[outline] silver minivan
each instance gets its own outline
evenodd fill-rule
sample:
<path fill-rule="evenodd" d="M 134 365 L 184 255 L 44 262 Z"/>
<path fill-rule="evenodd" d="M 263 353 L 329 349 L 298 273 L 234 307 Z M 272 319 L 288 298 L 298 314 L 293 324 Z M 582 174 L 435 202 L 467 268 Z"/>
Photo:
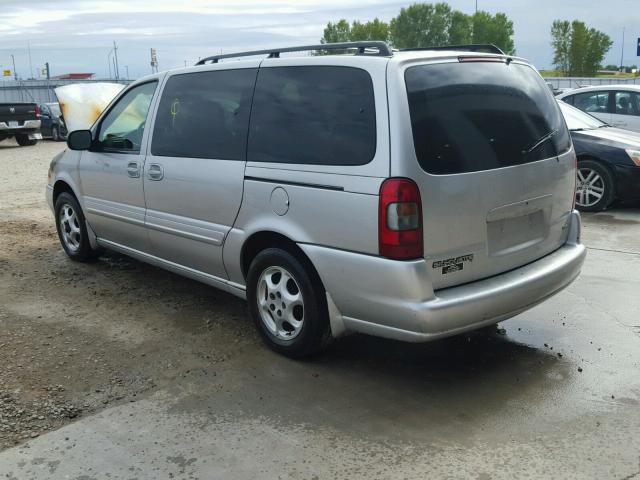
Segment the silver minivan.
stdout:
<path fill-rule="evenodd" d="M 396 51 L 379 41 L 291 48 L 208 57 L 193 67 L 152 75 L 130 85 L 108 107 L 89 130 L 71 132 L 67 150 L 52 160 L 47 191 L 62 246 L 72 260 L 89 261 L 108 248 L 206 283 L 246 299 L 253 319 L 266 342 L 276 351 L 294 357 L 310 355 L 346 333 L 357 332 L 412 342 L 423 342 L 487 326 L 516 315 L 560 291 L 579 275 L 586 251 L 580 240 L 580 215 L 574 210 L 576 159 L 564 120 L 552 95 L 535 69 L 522 59 L 506 55 L 491 45 Z M 312 50 L 325 54 L 295 57 L 281 53 Z"/>

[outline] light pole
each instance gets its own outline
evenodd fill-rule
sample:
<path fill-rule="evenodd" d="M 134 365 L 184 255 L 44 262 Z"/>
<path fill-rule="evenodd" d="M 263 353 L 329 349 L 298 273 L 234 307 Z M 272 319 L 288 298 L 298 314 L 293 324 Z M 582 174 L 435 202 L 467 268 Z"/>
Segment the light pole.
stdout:
<path fill-rule="evenodd" d="M 115 63 L 115 73 L 116 81 L 119 80 L 119 70 L 118 63 L 117 46 L 115 40 L 113 43 L 114 47 L 113 47 Z"/>
<path fill-rule="evenodd" d="M 12 62 L 13 66 L 14 76 L 15 81 L 18 81 L 18 78 L 15 65 L 15 59 L 13 54 L 11 54 Z"/>
<path fill-rule="evenodd" d="M 129 74 L 128 65 L 125 65 L 126 75 L 126 79 L 129 80 L 130 76 L 129 78 Z"/>
<path fill-rule="evenodd" d="M 113 48 L 108 54 L 108 61 L 109 75 L 109 79 L 113 78 L 112 77 L 111 68 L 111 56 L 113 52 Z"/>
<path fill-rule="evenodd" d="M 624 52 L 625 33 L 625 27 L 623 27 L 622 38 L 621 60 L 620 65 L 620 70 L 621 72 L 623 68 Z"/>

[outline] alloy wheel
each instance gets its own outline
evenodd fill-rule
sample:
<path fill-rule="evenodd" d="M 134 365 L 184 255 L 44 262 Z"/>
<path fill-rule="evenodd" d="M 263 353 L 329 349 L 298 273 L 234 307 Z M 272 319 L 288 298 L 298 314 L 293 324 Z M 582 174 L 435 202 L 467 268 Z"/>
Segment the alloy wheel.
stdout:
<path fill-rule="evenodd" d="M 576 204 L 581 207 L 591 207 L 597 204 L 602 198 L 605 192 L 605 185 L 602 176 L 597 172 L 590 168 L 579 168 L 577 174 L 576 197 Z"/>
<path fill-rule="evenodd" d="M 60 210 L 59 215 L 59 221 L 61 236 L 67 248 L 73 252 L 77 251 L 80 247 L 81 237 L 81 231 L 78 216 L 72 205 L 65 203 Z"/>
<path fill-rule="evenodd" d="M 299 334 L 303 327 L 305 310 L 303 296 L 298 284 L 292 274 L 282 267 L 274 266 L 265 269 L 258 280 L 257 299 L 261 319 L 269 332 L 280 340 L 292 340 Z"/>

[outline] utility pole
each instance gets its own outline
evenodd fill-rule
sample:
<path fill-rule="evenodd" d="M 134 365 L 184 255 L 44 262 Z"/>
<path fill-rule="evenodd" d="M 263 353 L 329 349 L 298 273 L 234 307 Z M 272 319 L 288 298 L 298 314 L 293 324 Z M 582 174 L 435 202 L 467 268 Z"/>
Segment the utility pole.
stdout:
<path fill-rule="evenodd" d="M 18 78 L 15 65 L 15 59 L 13 54 L 11 54 L 12 62 L 13 66 L 14 76 L 15 81 L 18 81 Z"/>
<path fill-rule="evenodd" d="M 624 52 L 625 34 L 625 27 L 623 27 L 622 40 L 621 59 L 620 66 L 620 70 L 621 72 L 623 68 Z"/>
<path fill-rule="evenodd" d="M 27 42 L 28 46 L 28 53 L 30 72 L 30 78 L 32 79 L 34 78 L 32 64 L 32 59 L 31 54 L 30 43 L 29 41 Z"/>
<path fill-rule="evenodd" d="M 116 81 L 119 80 L 119 69 L 118 65 L 117 46 L 115 41 L 113 42 L 114 46 L 114 50 L 115 64 L 115 73 Z"/>
<path fill-rule="evenodd" d="M 49 80 L 50 78 L 50 67 L 48 62 L 45 63 L 46 73 L 46 79 Z"/>
<path fill-rule="evenodd" d="M 475 11 L 477 14 L 478 10 L 478 0 L 476 0 L 475 3 Z"/>
<path fill-rule="evenodd" d="M 112 78 L 111 61 L 111 56 L 113 52 L 113 50 L 112 48 L 108 54 L 108 60 L 109 76 L 110 81 Z"/>
<path fill-rule="evenodd" d="M 128 80 L 130 79 L 129 74 L 128 65 L 125 65 L 126 75 L 126 79 Z"/>

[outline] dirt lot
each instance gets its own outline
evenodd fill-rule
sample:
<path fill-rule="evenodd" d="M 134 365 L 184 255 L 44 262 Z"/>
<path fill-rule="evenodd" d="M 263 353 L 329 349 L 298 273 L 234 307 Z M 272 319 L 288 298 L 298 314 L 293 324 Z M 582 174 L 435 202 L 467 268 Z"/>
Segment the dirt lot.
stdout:
<path fill-rule="evenodd" d="M 245 305 L 232 296 L 170 274 L 158 274 L 158 270 L 117 254 L 107 254 L 94 265 L 71 264 L 60 249 L 51 214 L 43 198 L 48 162 L 65 144 L 43 141 L 35 147 L 21 148 L 9 140 L 0 143 L 0 167 L 5 173 L 0 180 L 0 364 L 0 450 L 113 404 L 131 401 L 148 391 L 171 382 L 177 377 L 187 375 L 215 375 L 215 365 L 231 357 L 241 347 L 258 344 L 258 339 L 245 317 Z M 216 331 L 215 345 L 207 333 L 224 321 L 227 328 Z"/>
<path fill-rule="evenodd" d="M 590 249 L 582 276 L 569 288 L 549 301 L 505 323 L 502 334 L 479 333 L 423 345 L 411 345 L 360 336 L 347 337 L 324 356 L 311 362 L 295 362 L 273 354 L 262 345 L 247 315 L 244 303 L 225 293 L 119 255 L 107 254 L 94 264 L 74 264 L 62 253 L 44 196 L 48 162 L 64 145 L 46 141 L 24 149 L 6 140 L 0 143 L 0 334 L 0 478 L 29 479 L 286 478 L 290 479 L 349 478 L 633 478 L 640 475 L 640 295 L 640 209 L 632 207 L 584 217 L 584 241 Z"/>

